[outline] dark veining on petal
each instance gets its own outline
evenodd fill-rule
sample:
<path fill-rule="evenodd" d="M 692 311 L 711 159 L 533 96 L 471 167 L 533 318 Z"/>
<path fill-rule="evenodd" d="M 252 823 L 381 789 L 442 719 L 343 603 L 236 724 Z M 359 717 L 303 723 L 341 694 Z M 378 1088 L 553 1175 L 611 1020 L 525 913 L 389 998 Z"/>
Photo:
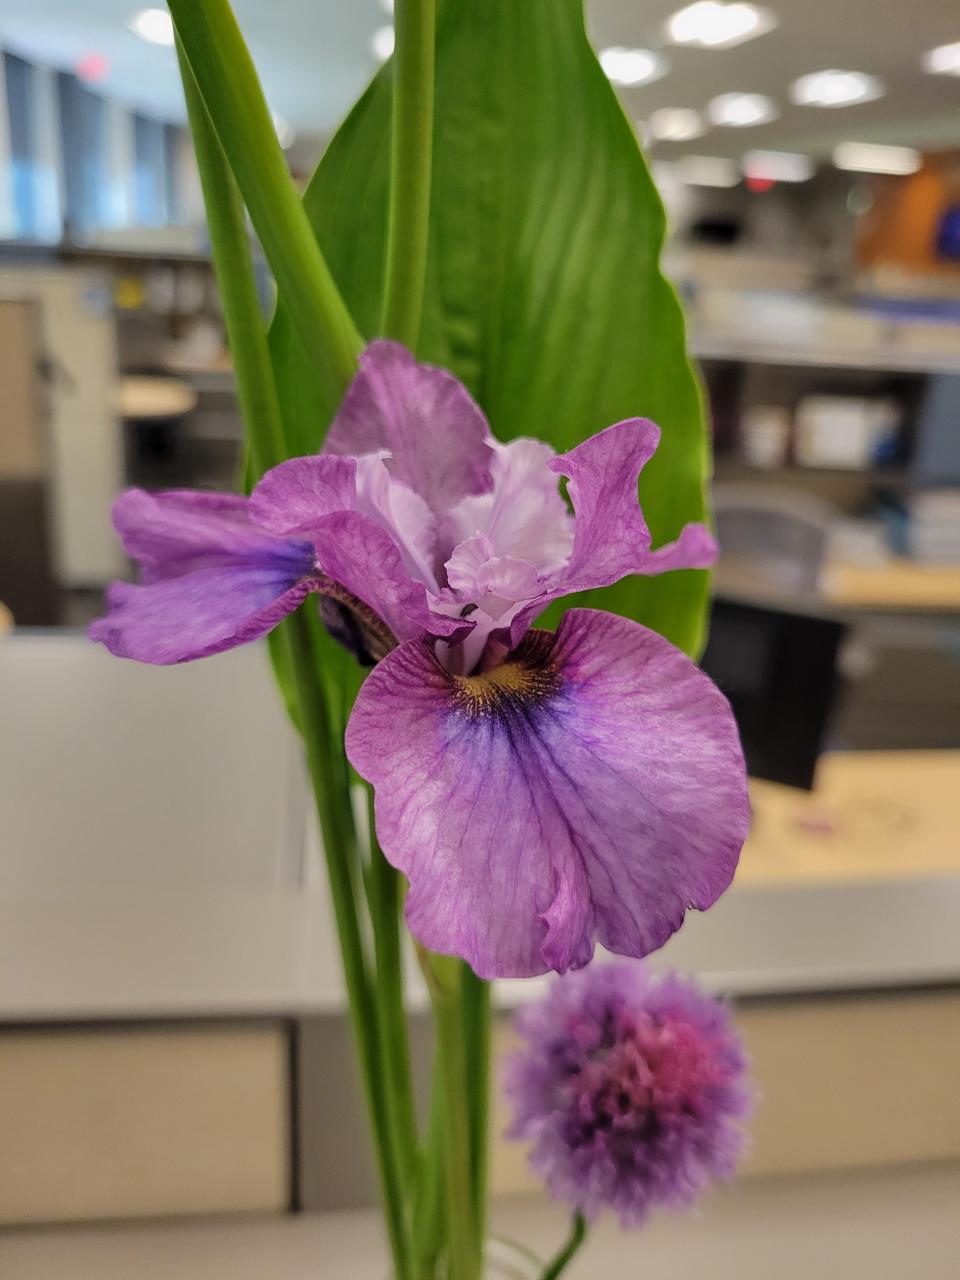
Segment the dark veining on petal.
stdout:
<path fill-rule="evenodd" d="M 397 646 L 397 639 L 380 617 L 368 606 L 333 580 L 320 575 L 314 588 L 319 594 L 319 611 L 321 619 L 331 636 L 355 656 L 361 665 L 373 666 Z"/>
<path fill-rule="evenodd" d="M 503 662 L 487 671 L 467 676 L 452 676 L 456 707 L 473 719 L 491 715 L 501 716 L 508 713 L 528 714 L 535 707 L 542 704 L 559 690 L 563 679 L 553 659 L 554 634 L 543 630 L 531 630 L 521 643 Z"/>

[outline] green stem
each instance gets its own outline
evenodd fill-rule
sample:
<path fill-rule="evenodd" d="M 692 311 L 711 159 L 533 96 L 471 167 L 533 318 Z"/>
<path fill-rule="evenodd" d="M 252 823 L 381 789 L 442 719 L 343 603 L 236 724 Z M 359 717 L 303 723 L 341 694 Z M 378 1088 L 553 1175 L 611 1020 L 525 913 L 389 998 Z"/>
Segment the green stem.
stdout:
<path fill-rule="evenodd" d="M 383 1048 L 384 1088 L 400 1175 L 407 1187 L 412 1185 L 415 1173 L 418 1141 L 414 1103 L 408 1027 L 404 997 L 403 969 L 400 937 L 401 881 L 399 873 L 387 862 L 376 838 L 371 790 L 367 788 L 369 810 L 370 858 L 368 870 L 368 901 L 373 928 L 377 971 L 375 991 L 381 1042 Z"/>
<path fill-rule="evenodd" d="M 465 1050 L 469 1066 L 468 1089 L 468 1102 L 470 1118 L 471 1174 L 478 1240 L 483 1241 L 486 1227 L 487 1185 L 489 1134 L 489 1094 L 491 1007 L 491 984 L 478 978 L 465 962 L 462 969 L 463 1011 Z"/>
<path fill-rule="evenodd" d="M 201 98 L 195 80 L 178 39 L 177 53 L 206 211 L 214 267 L 235 374 L 238 400 L 258 474 L 284 459 L 282 421 L 258 297 L 250 247 L 240 195 Z"/>
<path fill-rule="evenodd" d="M 434 1280 L 437 1262 L 443 1247 L 445 1224 L 443 1193 L 445 1178 L 444 1104 L 439 1053 L 434 1060 L 430 1110 L 423 1160 L 420 1169 L 413 1219 L 413 1239 L 414 1273 L 416 1280 Z"/>
<path fill-rule="evenodd" d="M 467 1101 L 468 1076 L 463 1021 L 461 964 L 453 958 L 420 952 L 431 994 L 437 1037 L 437 1064 L 444 1107 L 444 1123 L 447 1227 L 448 1231 L 448 1280 L 478 1280 L 481 1261 L 481 1246 L 477 1232 L 471 1171 L 470 1122 Z"/>
<path fill-rule="evenodd" d="M 554 1280 L 562 1274 L 585 1240 L 587 1232 L 587 1223 L 582 1214 L 576 1213 L 573 1218 L 569 1237 L 563 1247 L 546 1267 L 542 1273 L 541 1280 Z"/>
<path fill-rule="evenodd" d="M 327 784 L 331 775 L 329 753 L 331 732 L 325 699 L 314 669 L 313 652 L 307 618 L 301 609 L 287 623 L 291 658 L 300 700 L 308 767 L 314 787 L 332 897 L 366 1102 L 372 1121 L 380 1180 L 397 1280 L 409 1280 L 410 1270 L 403 1190 L 384 1090 L 384 1065 L 379 1045 L 377 1010 L 368 975 L 368 965 L 355 901 L 352 868 L 355 837 L 348 793 L 337 796 Z"/>
<path fill-rule="evenodd" d="M 415 1142 L 412 1106 L 406 1116 L 403 1098 L 396 1108 L 401 1120 L 400 1136 L 392 1119 L 397 1066 L 402 1074 L 406 1042 L 399 963 L 398 888 L 385 880 L 373 898 L 382 905 L 383 922 L 378 937 L 381 978 L 375 990 L 390 995 L 389 1018 L 377 1008 L 358 912 L 355 873 L 357 858 L 356 834 L 350 802 L 350 777 L 342 753 L 342 725 L 331 718 L 332 691 L 326 691 L 316 659 L 315 619 L 302 610 L 284 622 L 281 632 L 294 674 L 297 704 L 316 801 L 363 1084 L 370 1116 L 397 1280 L 409 1280 L 411 1274 L 403 1189 L 404 1177 L 409 1175 Z M 185 7 L 176 2 L 171 6 L 178 21 L 178 54 L 208 218 L 214 264 L 236 373 L 238 396 L 256 472 L 260 473 L 287 457 L 273 371 L 257 294 L 240 190 L 246 172 L 248 207 L 252 207 L 248 151 L 255 151 L 256 128 L 244 142 L 242 121 L 217 135 L 208 112 L 208 103 L 218 101 L 217 61 L 206 54 L 188 59 L 180 42 L 205 17 L 233 20 L 228 8 L 211 0 Z M 343 348 L 336 388 L 338 398 L 353 371 L 355 343 Z M 338 296 L 335 291 L 324 302 L 332 333 L 336 330 Z M 208 72 L 208 92 L 203 97 L 194 74 L 198 67 Z M 274 175 L 277 192 L 292 191 L 281 156 L 282 181 Z M 235 157 L 223 154 L 230 138 L 239 145 Z M 311 233 L 309 237 L 315 260 L 326 271 Z M 267 149 L 277 150 L 271 126 Z M 248 71 L 259 94 L 251 64 Z M 404 1086 L 409 1092 L 409 1065 Z"/>
<path fill-rule="evenodd" d="M 306 351 L 318 362 L 335 403 L 353 375 L 362 342 L 320 250 L 287 167 L 253 63 L 227 0 L 168 0 L 172 18 L 199 91 L 284 299 Z"/>
<path fill-rule="evenodd" d="M 415 350 L 419 334 L 427 266 L 433 137 L 436 0 L 395 0 L 396 45 L 393 60 L 393 121 L 384 303 L 381 328 L 383 333 Z"/>

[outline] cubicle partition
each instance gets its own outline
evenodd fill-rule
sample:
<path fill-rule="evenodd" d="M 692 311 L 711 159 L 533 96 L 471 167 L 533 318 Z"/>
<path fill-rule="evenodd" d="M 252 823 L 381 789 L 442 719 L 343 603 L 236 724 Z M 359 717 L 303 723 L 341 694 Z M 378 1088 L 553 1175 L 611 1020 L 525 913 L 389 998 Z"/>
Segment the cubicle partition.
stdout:
<path fill-rule="evenodd" d="M 6 1151 L 0 1181 L 0 1223 L 332 1206 L 365 1202 L 372 1196 L 336 946 L 296 740 L 275 697 L 265 649 L 258 645 L 187 667 L 159 669 L 115 661 L 78 634 L 18 634 L 0 642 L 0 806 L 3 818 L 0 890 L 0 1119 Z M 812 796 L 772 783 L 754 783 L 755 824 L 733 889 L 710 913 L 692 916 L 655 961 L 681 967 L 736 1000 L 763 1090 L 751 1168 L 754 1174 L 960 1156 L 960 1116 L 948 1064 L 960 1047 L 960 885 L 949 805 L 960 783 L 960 758 L 943 752 L 836 755 L 824 761 Z M 519 1151 L 494 1143 L 495 1184 L 503 1191 L 527 1186 Z M 508 1009 L 543 984 L 504 982 L 496 988 L 502 1046 Z M 423 1078 L 430 1062 L 425 1020 L 414 1019 L 414 1041 Z M 411 1008 L 425 1007 L 425 994 L 412 976 Z M 65 1133 L 72 1163 L 83 1179 L 62 1165 Z M 877 825 L 876 807 L 897 820 Z M 48 1143 L 59 1133 L 57 1161 Z"/>

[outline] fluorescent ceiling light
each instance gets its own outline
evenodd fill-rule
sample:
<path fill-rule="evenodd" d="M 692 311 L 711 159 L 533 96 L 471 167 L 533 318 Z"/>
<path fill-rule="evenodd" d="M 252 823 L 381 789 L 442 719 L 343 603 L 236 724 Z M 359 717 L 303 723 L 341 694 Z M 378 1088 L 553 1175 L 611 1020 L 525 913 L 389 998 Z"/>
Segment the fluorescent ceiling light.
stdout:
<path fill-rule="evenodd" d="M 676 164 L 676 172 L 678 177 L 687 184 L 712 187 L 729 188 L 739 184 L 741 175 L 735 162 L 725 158 L 690 155 L 682 157 Z"/>
<path fill-rule="evenodd" d="M 885 91 L 883 83 L 876 77 L 860 72 L 829 69 L 802 76 L 794 82 L 791 88 L 791 99 L 798 105 L 832 108 L 867 102 L 881 97 Z"/>
<path fill-rule="evenodd" d="M 370 48 L 372 53 L 380 62 L 384 62 L 392 55 L 395 45 L 395 33 L 393 25 L 385 25 L 376 30 L 370 40 Z"/>
<path fill-rule="evenodd" d="M 909 147 L 853 142 L 845 142 L 836 146 L 833 152 L 833 161 L 836 167 L 848 171 L 886 174 L 907 175 L 917 171 L 922 165 L 922 156 L 918 151 Z"/>
<path fill-rule="evenodd" d="M 760 94 L 735 92 L 724 94 L 712 99 L 707 107 L 707 113 L 711 121 L 718 126 L 737 127 L 747 127 L 768 122 L 776 118 L 778 114 L 777 107 L 770 98 Z"/>
<path fill-rule="evenodd" d="M 380 0 L 381 8 L 387 13 L 391 15 L 394 13 L 394 0 Z"/>
<path fill-rule="evenodd" d="M 698 0 L 672 15 L 665 24 L 667 37 L 673 43 L 720 49 L 729 48 L 766 33 L 777 25 L 778 19 L 770 10 L 746 3 L 723 3 L 718 0 Z"/>
<path fill-rule="evenodd" d="M 602 68 L 612 83 L 624 86 L 634 86 L 649 83 L 662 77 L 669 68 L 667 62 L 659 55 L 649 50 L 614 46 L 602 50 L 598 56 Z"/>
<path fill-rule="evenodd" d="M 746 177 L 754 180 L 782 182 L 802 182 L 812 177 L 816 167 L 810 157 L 797 153 L 763 150 L 754 150 L 745 154 L 742 160 L 742 168 Z"/>
<path fill-rule="evenodd" d="M 960 76 L 960 41 L 937 47 L 923 55 L 922 64 L 925 70 L 934 74 L 943 74 Z"/>
<path fill-rule="evenodd" d="M 145 41 L 159 45 L 172 46 L 174 42 L 172 19 L 166 10 L 157 8 L 148 8 L 137 12 L 129 20 L 127 24 L 130 30 Z"/>
<path fill-rule="evenodd" d="M 651 113 L 648 123 L 648 134 L 654 140 L 678 142 L 688 141 L 700 137 L 705 131 L 705 124 L 699 112 L 688 108 L 661 108 Z"/>

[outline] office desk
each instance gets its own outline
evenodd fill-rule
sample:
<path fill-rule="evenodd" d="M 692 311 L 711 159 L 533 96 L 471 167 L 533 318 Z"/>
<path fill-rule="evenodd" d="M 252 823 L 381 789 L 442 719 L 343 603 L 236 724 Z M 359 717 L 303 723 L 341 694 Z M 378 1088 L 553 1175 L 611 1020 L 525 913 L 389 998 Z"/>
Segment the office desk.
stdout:
<path fill-rule="evenodd" d="M 140 421 L 145 420 L 151 421 L 178 418 L 190 413 L 197 405 L 197 393 L 189 383 L 179 379 L 166 377 L 131 375 L 120 379 L 117 389 L 117 405 L 120 415 L 126 420 Z"/>
<path fill-rule="evenodd" d="M 884 565 L 866 567 L 837 561 L 827 564 L 822 577 L 822 596 L 829 603 L 842 607 L 882 610 L 908 610 L 925 612 L 960 611 L 960 565 L 929 565 L 896 556 Z"/>
<path fill-rule="evenodd" d="M 960 751 L 881 751 L 840 753 L 825 756 L 819 764 L 815 791 L 809 794 L 758 779 L 750 782 L 755 820 L 737 873 L 737 885 L 787 885 L 791 883 L 866 882 L 945 875 L 960 875 L 960 839 L 958 819 L 960 804 Z"/>
<path fill-rule="evenodd" d="M 898 556 L 878 566 L 862 566 L 838 560 L 828 561 L 821 572 L 818 590 L 783 589 L 759 576 L 755 566 L 739 558 L 729 557 L 718 564 L 713 581 L 714 591 L 718 596 L 792 612 L 847 616 L 860 612 L 960 613 L 960 565 L 926 565 Z"/>

